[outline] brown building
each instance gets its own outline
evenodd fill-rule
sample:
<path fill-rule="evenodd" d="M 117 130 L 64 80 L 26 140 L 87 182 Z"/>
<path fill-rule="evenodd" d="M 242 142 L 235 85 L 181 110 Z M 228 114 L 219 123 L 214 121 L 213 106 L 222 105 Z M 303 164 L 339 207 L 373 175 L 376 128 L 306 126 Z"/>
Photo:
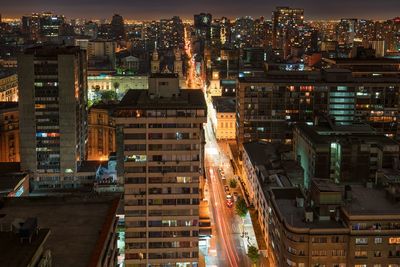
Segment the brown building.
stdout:
<path fill-rule="evenodd" d="M 0 70 L 0 101 L 11 101 L 15 102 L 18 101 L 18 85 L 17 74 L 11 71 L 4 70 Z"/>
<path fill-rule="evenodd" d="M 149 90 L 129 90 L 114 113 L 117 126 L 121 131 L 121 139 L 123 147 L 121 155 L 117 150 L 117 158 L 122 158 L 125 181 L 125 266 L 130 267 L 163 266 L 179 266 L 183 267 L 198 266 L 199 258 L 199 216 L 200 182 L 203 176 L 204 133 L 203 124 L 207 122 L 206 105 L 202 90 L 179 90 L 179 80 L 177 74 L 158 74 L 150 77 L 149 82 Z"/>
<path fill-rule="evenodd" d="M 19 141 L 19 121 L 18 102 L 0 102 L 0 162 L 20 162 Z"/>
<path fill-rule="evenodd" d="M 110 153 L 115 152 L 116 146 L 116 134 L 115 121 L 110 115 L 109 111 L 109 107 L 104 106 L 100 105 L 96 105 L 91 107 L 89 111 L 88 122 L 88 160 L 107 160 Z"/>

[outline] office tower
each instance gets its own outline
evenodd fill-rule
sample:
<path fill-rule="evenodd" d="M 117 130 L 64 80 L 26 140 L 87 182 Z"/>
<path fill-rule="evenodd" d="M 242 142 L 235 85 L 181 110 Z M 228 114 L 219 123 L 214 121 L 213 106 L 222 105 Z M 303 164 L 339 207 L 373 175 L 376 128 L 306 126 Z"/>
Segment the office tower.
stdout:
<path fill-rule="evenodd" d="M 233 24 L 232 28 L 231 29 L 231 38 L 233 39 L 230 41 L 236 45 L 236 47 L 247 47 L 251 46 L 254 40 L 253 41 L 254 33 L 254 20 L 250 17 L 241 17 L 236 20 Z"/>
<path fill-rule="evenodd" d="M 44 14 L 40 14 L 40 29 L 41 35 L 45 38 L 59 37 L 59 32 L 60 26 L 64 24 L 66 19 L 62 16 L 54 15 L 51 13 L 42 13 Z"/>
<path fill-rule="evenodd" d="M 304 9 L 285 7 L 277 7 L 272 15 L 273 31 L 273 48 L 278 49 L 283 49 L 285 58 L 289 53 L 293 44 L 296 42 L 299 37 L 299 28 L 303 26 L 304 22 Z"/>
<path fill-rule="evenodd" d="M 116 39 L 117 40 L 121 40 L 125 38 L 125 33 L 124 22 L 123 17 L 117 14 L 114 14 L 112 18 L 111 25 L 111 32 L 112 38 Z"/>
<path fill-rule="evenodd" d="M 337 40 L 339 44 L 343 44 L 352 46 L 354 42 L 356 35 L 358 22 L 357 19 L 341 19 L 341 20 L 337 26 L 336 32 L 337 36 Z"/>
<path fill-rule="evenodd" d="M 0 162 L 20 162 L 19 143 L 19 123 L 18 102 L 0 102 Z"/>
<path fill-rule="evenodd" d="M 184 26 L 182 21 L 179 16 L 175 16 L 170 19 L 161 19 L 159 23 L 158 32 L 157 46 L 162 49 L 179 49 L 177 48 L 184 49 Z"/>
<path fill-rule="evenodd" d="M 36 41 L 36 40 L 40 39 L 40 34 L 41 36 L 40 29 L 40 15 L 38 14 L 33 14 L 29 16 L 23 16 L 21 19 L 21 30 L 24 35 L 30 40 Z"/>
<path fill-rule="evenodd" d="M 205 99 L 201 90 L 179 90 L 179 80 L 176 74 L 155 74 L 150 77 L 148 90 L 129 90 L 114 113 L 117 127 L 123 140 L 123 153 L 117 156 L 124 159 L 123 165 L 125 180 L 125 266 L 161 266 L 165 265 L 182 266 L 198 266 L 199 252 L 198 244 L 199 224 L 199 184 L 203 174 L 204 133 L 203 125 L 207 120 Z"/>
<path fill-rule="evenodd" d="M 333 68 L 320 71 L 267 71 L 264 77 L 247 77 L 239 78 L 239 86 L 237 92 L 237 140 L 239 145 L 246 142 L 259 140 L 292 142 L 292 125 L 301 122 L 313 124 L 316 115 L 323 113 L 332 118 L 337 125 L 349 125 L 359 122 L 364 122 L 370 125 L 379 132 L 399 141 L 399 135 L 397 119 L 399 95 L 398 75 L 399 71 L 399 62 L 395 60 L 381 60 L 377 59 L 372 61 L 353 60 L 337 60 L 332 62 Z"/>
<path fill-rule="evenodd" d="M 196 35 L 205 41 L 210 41 L 211 39 L 211 31 L 212 15 L 210 14 L 201 13 L 199 14 L 195 14 L 194 17 L 194 27 Z"/>
<path fill-rule="evenodd" d="M 18 58 L 18 73 L 20 90 L 19 99 L 20 128 L 21 142 L 21 169 L 32 173 L 34 185 L 40 187 L 61 187 L 63 180 L 73 179 L 81 162 L 86 159 L 87 121 L 87 108 L 86 53 L 78 47 L 40 46 L 26 49 Z"/>

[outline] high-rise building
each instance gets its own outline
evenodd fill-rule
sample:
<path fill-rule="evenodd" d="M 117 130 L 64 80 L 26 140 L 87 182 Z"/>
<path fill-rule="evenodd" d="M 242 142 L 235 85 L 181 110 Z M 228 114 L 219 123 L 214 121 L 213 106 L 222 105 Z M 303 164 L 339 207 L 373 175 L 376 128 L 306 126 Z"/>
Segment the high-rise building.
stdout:
<path fill-rule="evenodd" d="M 86 159 L 87 123 L 87 84 L 86 77 L 87 66 L 86 53 L 78 47 L 61 47 L 51 46 L 43 47 L 28 48 L 18 57 L 18 73 L 20 90 L 19 99 L 20 128 L 21 144 L 21 168 L 32 173 L 34 184 L 40 187 L 60 187 L 63 180 L 73 179 L 77 171 L 80 162 Z"/>
<path fill-rule="evenodd" d="M 40 14 L 40 28 L 41 36 L 48 39 L 48 38 L 57 37 L 59 36 L 59 30 L 61 26 L 65 23 L 65 19 L 64 16 L 61 16 L 55 15 L 51 13 L 42 13 L 44 14 Z"/>
<path fill-rule="evenodd" d="M 289 53 L 293 44 L 298 40 L 295 39 L 299 37 L 298 30 L 303 26 L 304 22 L 304 9 L 285 7 L 277 7 L 272 15 L 273 31 L 273 41 L 272 39 L 273 48 L 277 49 L 281 49 L 284 51 L 284 55 L 287 56 Z"/>
<path fill-rule="evenodd" d="M 125 261 L 126 267 L 137 266 L 162 266 L 166 265 L 181 266 L 198 266 L 199 254 L 199 211 L 200 183 L 203 173 L 204 135 L 203 125 L 207 120 L 205 99 L 201 90 L 179 90 L 179 80 L 176 74 L 154 74 L 149 81 L 149 90 L 129 90 L 114 113 L 116 118 L 117 130 L 122 139 L 123 151 L 117 157 L 123 161 L 125 184 Z"/>
<path fill-rule="evenodd" d="M 207 13 L 202 13 L 198 14 L 194 14 L 194 28 L 197 36 L 201 38 L 206 41 L 210 41 L 211 39 L 211 31 L 212 15 Z"/>
<path fill-rule="evenodd" d="M 122 16 L 117 14 L 114 14 L 112 18 L 111 25 L 111 34 L 114 39 L 120 40 L 125 38 L 125 31 L 124 24 L 124 20 Z"/>
<path fill-rule="evenodd" d="M 29 16 L 23 16 L 21 19 L 21 30 L 24 35 L 30 40 L 36 41 L 36 40 L 40 39 L 40 15 L 38 14 L 33 14 Z"/>

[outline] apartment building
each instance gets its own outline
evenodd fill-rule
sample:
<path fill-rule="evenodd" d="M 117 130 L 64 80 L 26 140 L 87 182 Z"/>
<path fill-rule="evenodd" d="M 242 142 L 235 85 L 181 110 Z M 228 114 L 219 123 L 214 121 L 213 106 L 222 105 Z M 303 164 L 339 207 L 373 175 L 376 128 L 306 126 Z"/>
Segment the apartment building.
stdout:
<path fill-rule="evenodd" d="M 293 150 L 296 157 L 296 161 L 301 165 L 304 170 L 304 186 L 308 188 L 313 177 L 320 178 L 329 179 L 336 183 L 347 182 L 357 182 L 362 183 L 375 181 L 377 171 L 383 169 L 397 168 L 399 159 L 400 144 L 392 139 L 382 134 L 377 133 L 368 125 L 363 124 L 357 125 L 335 125 L 332 123 L 325 123 L 319 122 L 314 126 L 302 124 L 298 124 L 294 127 L 293 140 Z"/>
<path fill-rule="evenodd" d="M 379 132 L 398 140 L 398 121 L 397 117 L 399 105 L 399 71 L 391 71 L 392 75 L 383 75 L 378 77 L 360 76 L 347 69 L 332 68 L 319 71 L 267 71 L 264 77 L 251 77 L 239 78 L 239 86 L 236 92 L 237 100 L 236 108 L 237 112 L 237 141 L 241 150 L 243 143 L 258 140 L 291 142 L 293 125 L 300 122 L 314 124 L 315 116 L 322 113 L 326 114 L 332 118 L 336 124 L 348 125 L 358 122 L 366 122 Z"/>
<path fill-rule="evenodd" d="M 207 122 L 206 105 L 202 90 L 185 90 L 179 89 L 179 77 L 175 74 L 154 74 L 149 79 L 149 90 L 131 90 L 127 92 L 114 113 L 117 127 L 117 136 L 121 137 L 123 149 L 123 155 L 118 153 L 117 157 L 123 160 L 123 166 L 125 182 L 125 225 L 126 229 L 125 254 L 125 263 L 127 267 L 168 266 L 177 266 L 181 267 L 198 266 L 199 254 L 199 210 L 200 184 L 203 174 L 204 135 L 203 124 Z"/>
<path fill-rule="evenodd" d="M 87 70 L 86 53 L 77 47 L 55 46 L 49 46 L 43 47 L 39 46 L 27 49 L 18 57 L 19 97 L 19 110 L 21 169 L 32 173 L 32 181 L 35 188 L 59 188 L 67 184 L 72 187 L 77 181 L 75 177 L 81 162 L 86 159 L 87 123 Z"/>
<path fill-rule="evenodd" d="M 257 219 L 262 231 L 262 239 L 267 245 L 267 251 L 262 251 L 262 255 L 267 256 L 272 266 L 317 267 L 321 266 L 350 267 L 364 267 L 368 266 L 379 267 L 387 266 L 394 267 L 400 265 L 400 250 L 398 237 L 400 233 L 400 187 L 398 182 L 389 182 L 379 179 L 374 182 L 361 183 L 357 182 L 336 184 L 328 179 L 312 179 L 308 190 L 302 190 L 300 185 L 295 182 L 302 178 L 302 171 L 295 172 L 296 164 L 285 168 L 285 164 L 296 163 L 286 158 L 287 151 L 282 144 L 252 142 L 244 144 L 244 167 L 248 184 L 250 188 L 250 199 L 257 212 Z"/>

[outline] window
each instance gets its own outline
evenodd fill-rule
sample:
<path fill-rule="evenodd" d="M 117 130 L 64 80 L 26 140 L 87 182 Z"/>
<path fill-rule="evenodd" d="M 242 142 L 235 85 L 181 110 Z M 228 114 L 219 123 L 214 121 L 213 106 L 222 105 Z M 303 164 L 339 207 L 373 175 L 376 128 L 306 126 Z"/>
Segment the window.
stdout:
<path fill-rule="evenodd" d="M 382 242 L 382 237 L 377 237 L 374 239 L 374 243 L 377 244 L 381 244 Z"/>
<path fill-rule="evenodd" d="M 367 256 L 367 251 L 363 250 L 359 250 L 361 251 L 355 251 L 355 257 L 358 258 L 366 258 Z"/>
<path fill-rule="evenodd" d="M 368 243 L 368 238 L 364 237 L 362 238 L 356 238 L 355 243 L 359 245 L 369 244 Z"/>

